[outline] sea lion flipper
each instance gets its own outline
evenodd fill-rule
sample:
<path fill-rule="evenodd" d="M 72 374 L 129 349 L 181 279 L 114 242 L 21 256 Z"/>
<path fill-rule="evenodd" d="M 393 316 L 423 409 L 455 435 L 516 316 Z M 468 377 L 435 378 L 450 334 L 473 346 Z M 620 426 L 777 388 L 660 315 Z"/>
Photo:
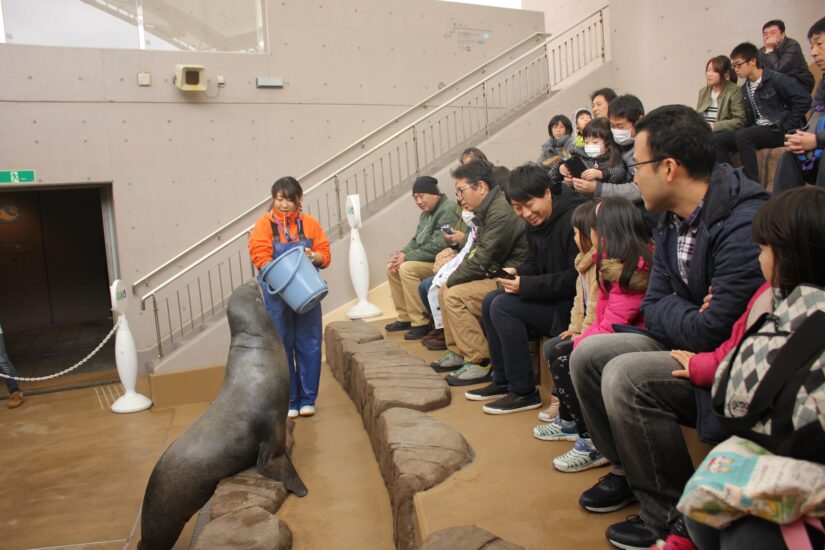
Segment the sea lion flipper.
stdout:
<path fill-rule="evenodd" d="M 275 480 L 281 482 L 288 491 L 300 497 L 306 496 L 308 491 L 286 453 L 276 457 L 267 457 L 262 446 L 257 468 L 260 474 Z"/>

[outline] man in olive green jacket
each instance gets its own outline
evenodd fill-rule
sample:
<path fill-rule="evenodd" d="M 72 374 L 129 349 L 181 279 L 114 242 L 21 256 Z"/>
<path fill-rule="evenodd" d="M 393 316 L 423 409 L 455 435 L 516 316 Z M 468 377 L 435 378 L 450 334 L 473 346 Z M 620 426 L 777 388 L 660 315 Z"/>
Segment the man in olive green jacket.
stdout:
<path fill-rule="evenodd" d="M 387 264 L 388 279 L 398 319 L 384 328 L 389 332 L 408 330 L 405 339 L 418 339 L 426 335 L 429 330 L 425 307 L 418 293 L 418 286 L 422 279 L 433 276 L 433 263 L 436 255 L 447 246 L 441 228 L 445 226 L 454 227 L 459 218 L 459 211 L 455 202 L 440 192 L 437 179 L 430 176 L 421 176 L 413 184 L 412 196 L 417 206 L 422 210 L 415 233 L 407 245 L 392 255 Z"/>
<path fill-rule="evenodd" d="M 523 220 L 517 217 L 498 186 L 492 184 L 492 164 L 482 160 L 475 160 L 454 170 L 456 194 L 461 208 L 473 212 L 476 235 L 474 243 L 462 262 L 450 276 L 440 292 L 439 301 L 443 315 L 445 339 L 448 351 L 444 358 L 432 365 L 437 371 L 455 370 L 446 380 L 450 385 L 468 385 L 486 381 L 490 379 L 489 349 L 481 324 L 481 304 L 486 294 L 496 289 L 496 277 L 503 267 L 514 267 L 527 261 L 529 254 Z"/>

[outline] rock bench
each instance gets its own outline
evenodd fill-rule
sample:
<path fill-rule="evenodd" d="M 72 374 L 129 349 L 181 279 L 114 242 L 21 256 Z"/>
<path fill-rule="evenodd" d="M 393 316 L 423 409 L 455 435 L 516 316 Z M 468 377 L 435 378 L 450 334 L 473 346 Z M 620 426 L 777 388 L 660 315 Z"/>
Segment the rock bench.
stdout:
<path fill-rule="evenodd" d="M 208 508 L 209 521 L 197 536 L 195 550 L 222 550 L 228 548 L 242 548 L 246 550 L 289 550 L 292 546 L 292 534 L 287 524 L 281 521 L 274 515 L 287 498 L 288 493 L 282 483 L 260 475 L 254 466 L 237 474 L 220 481 L 208 505 L 203 508 L 205 512 Z M 286 449 L 290 454 L 294 443 L 292 436 L 294 422 L 288 419 Z"/>
<path fill-rule="evenodd" d="M 325 329 L 326 361 L 334 376 L 351 397 L 361 415 L 370 439 L 389 494 L 393 512 L 395 547 L 401 549 L 411 549 L 417 547 L 413 506 L 413 495 L 433 487 L 473 460 L 473 452 L 460 433 L 428 416 L 424 412 L 444 407 L 450 403 L 451 395 L 447 383 L 420 358 L 409 354 L 393 343 L 384 340 L 379 329 L 359 321 L 331 322 Z"/>

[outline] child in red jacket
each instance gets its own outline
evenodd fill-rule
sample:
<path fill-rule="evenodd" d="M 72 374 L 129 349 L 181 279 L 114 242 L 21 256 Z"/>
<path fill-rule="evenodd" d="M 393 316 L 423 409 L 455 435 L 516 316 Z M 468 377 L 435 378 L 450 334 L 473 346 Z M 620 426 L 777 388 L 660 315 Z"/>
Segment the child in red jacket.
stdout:
<path fill-rule="evenodd" d="M 552 423 L 534 428 L 534 437 L 551 441 L 567 440 L 576 442 L 571 450 L 553 460 L 554 468 L 564 472 L 577 472 L 608 464 L 606 460 L 595 447 L 589 437 L 569 371 L 569 357 L 572 350 L 581 340 L 594 334 L 612 333 L 614 325 L 642 326 L 643 318 L 640 308 L 646 290 L 652 255 L 646 226 L 638 208 L 625 198 L 611 197 L 597 204 L 594 227 L 591 231 L 591 240 L 597 250 L 594 255 L 600 287 L 595 320 L 581 335 L 573 338 L 572 346 L 568 341 L 560 343 L 553 351 L 550 366 L 562 405 L 571 418 L 565 419 L 560 416 Z"/>

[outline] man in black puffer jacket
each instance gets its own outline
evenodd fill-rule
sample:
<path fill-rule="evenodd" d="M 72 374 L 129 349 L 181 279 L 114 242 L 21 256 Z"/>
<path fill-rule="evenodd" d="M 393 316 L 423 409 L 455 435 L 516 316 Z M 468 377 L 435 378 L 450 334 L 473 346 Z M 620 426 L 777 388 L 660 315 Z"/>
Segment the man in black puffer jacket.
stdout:
<path fill-rule="evenodd" d="M 507 414 L 541 407 L 541 398 L 536 388 L 528 346 L 528 329 L 545 336 L 555 336 L 568 326 L 576 288 L 577 272 L 573 263 L 578 252 L 571 223 L 571 214 L 585 199 L 567 186 L 559 183 L 554 185 L 546 170 L 534 164 L 528 164 L 514 169 L 504 194 L 517 215 L 527 222 L 526 236 L 531 259 L 514 268 L 505 268 L 516 277 L 498 280 L 503 289 L 490 292 L 482 301 L 482 321 L 488 340 L 492 369 L 492 383 L 485 387 L 466 392 L 464 396 L 471 400 L 496 400 L 484 406 L 483 411 L 489 414 Z"/>

